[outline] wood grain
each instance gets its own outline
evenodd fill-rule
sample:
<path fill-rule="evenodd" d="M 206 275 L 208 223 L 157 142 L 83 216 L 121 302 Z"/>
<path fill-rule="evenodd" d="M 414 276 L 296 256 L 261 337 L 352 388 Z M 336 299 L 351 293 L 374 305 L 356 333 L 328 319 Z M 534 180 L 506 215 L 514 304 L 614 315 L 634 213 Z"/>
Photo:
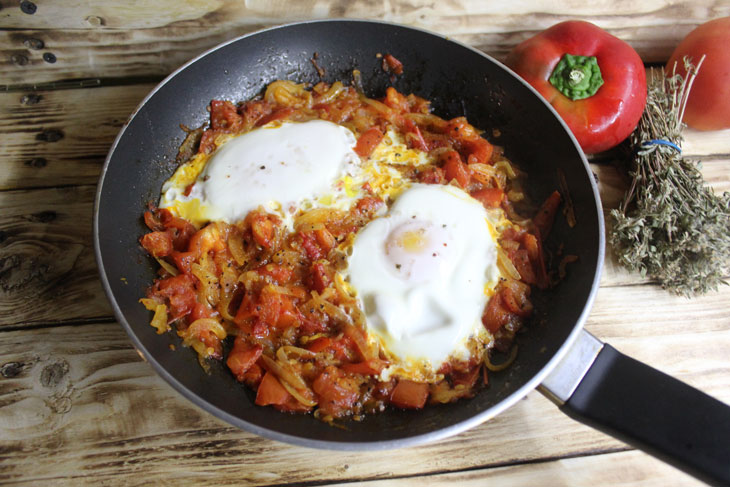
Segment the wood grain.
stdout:
<path fill-rule="evenodd" d="M 96 184 L 105 158 L 117 134 L 134 109 L 155 85 L 149 84 L 140 85 L 34 92 L 10 93 L 0 93 L 0 134 L 4 142 L 0 145 L 0 189 L 14 189 L 47 186 Z"/>
<path fill-rule="evenodd" d="M 92 185 L 52 189 L 7 191 L 0 192 L 0 251 L 0 329 L 19 324 L 36 324 L 110 316 L 111 312 L 101 289 L 91 241 L 92 207 L 95 189 Z"/>
<path fill-rule="evenodd" d="M 113 323 L 0 332 L 0 446 L 0 482 L 26 484 L 59 480 L 88 484 L 110 483 L 122 473 L 128 486 L 189 480 L 220 485 L 247 484 L 260 485 L 374 479 L 435 474 L 569 456 L 587 455 L 626 449 L 621 443 L 568 419 L 546 399 L 534 392 L 488 423 L 437 444 L 388 452 L 316 454 L 318 468 L 312 468 L 313 451 L 261 439 L 230 427 L 190 404 L 154 375 L 152 369 L 139 359 L 120 327 Z M 730 337 L 726 306 L 730 296 L 730 289 L 691 301 L 671 296 L 653 286 L 626 286 L 600 289 L 586 328 L 628 354 L 730 403 L 730 365 L 727 361 Z M 623 466 L 599 455 L 596 460 L 612 476 L 621 475 Z M 656 463 L 647 470 L 637 453 L 636 481 L 656 474 Z M 643 309 L 634 309 L 628 319 L 625 302 L 645 303 Z M 692 325 L 677 321 L 676 316 L 694 316 Z M 550 468 L 544 474 L 559 477 L 559 473 Z"/>
<path fill-rule="evenodd" d="M 145 96 L 154 88 L 154 84 L 145 83 L 122 86 L 12 93 L 0 93 L 0 136 L 4 137 L 0 149 L 0 190 L 65 185 L 96 184 L 104 160 L 117 134 L 126 120 Z M 730 189 L 730 131 L 700 132 L 688 128 L 685 132 L 684 152 L 688 156 L 705 160 L 704 173 L 707 181 L 719 191 Z M 602 196 L 606 207 L 615 207 L 623 196 L 625 184 L 620 174 L 609 164 L 610 159 L 603 159 L 592 167 L 602 185 Z"/>
<path fill-rule="evenodd" d="M 137 76 L 162 76 L 201 52 L 221 42 L 262 28 L 294 21 L 325 18 L 364 18 L 399 23 L 426 29 L 446 35 L 500 58 L 518 43 L 539 31 L 563 20 L 580 19 L 591 21 L 631 44 L 646 62 L 664 62 L 677 44 L 693 27 L 708 19 L 730 15 L 730 6 L 722 0 L 654 0 L 637 4 L 629 0 L 585 2 L 574 0 L 553 1 L 541 0 L 529 3 L 482 2 L 475 0 L 456 0 L 448 2 L 345 0 L 290 2 L 282 0 L 253 0 L 242 2 L 232 0 L 179 2 L 172 0 L 140 3 L 124 8 L 112 0 L 98 1 L 43 2 L 33 16 L 23 14 L 13 0 L 2 0 L 3 11 L 0 38 L 0 79 L 8 85 L 56 81 L 62 79 Z M 36 51 L 26 45 L 27 39 L 41 39 L 45 46 Z M 58 60 L 53 64 L 43 61 L 43 52 L 53 52 Z"/>
<path fill-rule="evenodd" d="M 417 485 L 427 487 L 449 487 L 457 485 L 461 487 L 474 487 L 488 485 L 522 485 L 558 485 L 564 487 L 582 487 L 590 485 L 621 487 L 682 487 L 701 486 L 705 484 L 664 463 L 636 451 L 627 451 L 548 461 L 524 465 L 486 469 L 421 477 L 355 482 L 344 484 L 331 484 L 331 487 L 395 487 Z"/>

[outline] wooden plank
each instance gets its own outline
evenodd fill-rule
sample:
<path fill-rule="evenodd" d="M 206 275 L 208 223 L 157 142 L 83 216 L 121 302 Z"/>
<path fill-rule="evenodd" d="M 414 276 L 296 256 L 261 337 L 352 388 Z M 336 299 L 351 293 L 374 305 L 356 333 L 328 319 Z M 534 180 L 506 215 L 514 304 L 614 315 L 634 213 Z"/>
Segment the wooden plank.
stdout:
<path fill-rule="evenodd" d="M 0 133 L 4 141 L 0 146 L 0 189 L 13 189 L 46 186 L 96 184 L 106 155 L 114 139 L 128 117 L 154 85 L 150 84 L 26 93 L 0 93 Z"/>
<path fill-rule="evenodd" d="M 150 367 L 140 360 L 120 326 L 114 324 L 74 326 L 0 332 L 0 409 L 0 457 L 4 466 L 0 471 L 0 483 L 20 482 L 29 485 L 61 479 L 94 484 L 110 481 L 133 485 L 195 478 L 220 485 L 331 482 L 441 473 L 625 449 L 623 444 L 569 419 L 536 391 L 490 422 L 436 444 L 395 451 L 356 453 L 341 452 L 329 454 L 261 439 L 228 426 L 187 402 L 155 375 Z M 730 364 L 726 361 L 730 343 L 730 322 L 726 314 L 730 290 L 690 301 L 673 297 L 652 286 L 601 288 L 587 329 L 623 351 L 730 403 Z M 624 466 L 607 461 L 604 467 L 617 476 Z M 675 316 L 694 317 L 692 325 L 676 322 Z M 653 475 L 654 466 L 648 470 L 642 465 L 636 475 Z M 626 302 L 644 303 L 628 313 Z"/>
<path fill-rule="evenodd" d="M 111 312 L 101 288 L 91 240 L 92 208 L 95 189 L 92 185 L 52 189 L 8 191 L 0 193 L 0 259 L 0 329 L 20 323 L 42 323 L 110 316 Z"/>
<path fill-rule="evenodd" d="M 429 476 L 418 476 L 417 485 L 427 487 L 451 487 L 457 485 L 461 487 L 481 487 L 485 485 L 559 485 L 563 487 L 582 487 L 590 485 L 609 485 L 613 487 L 635 487 L 639 485 L 646 487 L 699 487 L 706 484 L 662 462 L 637 451 L 626 451 L 535 463 L 527 465 L 519 465 Z M 414 485 L 414 478 L 394 479 L 332 484 L 329 487 L 397 487 Z"/>
<path fill-rule="evenodd" d="M 0 148 L 0 190 L 76 184 L 96 184 L 103 161 L 115 137 L 129 115 L 152 88 L 154 84 L 134 84 L 136 85 L 17 93 L 0 93 L 0 134 L 4 137 Z M 685 153 L 691 157 L 705 158 L 705 177 L 719 190 L 730 187 L 730 131 L 702 132 L 686 130 Z M 615 207 L 623 196 L 624 184 L 619 173 L 605 161 L 593 164 L 592 168 L 599 178 L 605 206 Z"/>
<path fill-rule="evenodd" d="M 112 0 L 91 3 L 79 1 L 56 4 L 49 2 L 41 4 L 34 16 L 21 13 L 16 2 L 4 0 L 2 27 L 10 29 L 0 33 L 0 79 L 9 85 L 54 81 L 58 79 L 164 75 L 195 55 L 221 42 L 261 28 L 293 21 L 323 18 L 367 18 L 405 24 L 441 33 L 501 58 L 516 44 L 539 31 L 563 20 L 582 19 L 593 22 L 632 44 L 646 62 L 662 62 L 668 59 L 675 46 L 692 28 L 708 19 L 730 15 L 730 6 L 722 0 L 654 0 L 637 6 L 636 2 L 603 0 L 595 2 L 539 0 L 531 3 L 527 14 L 523 3 L 483 2 L 476 0 L 431 3 L 400 0 L 386 2 L 337 0 L 297 2 L 258 0 L 239 2 L 234 0 L 181 2 L 170 0 L 137 5 L 133 8 L 121 8 Z M 41 39 L 45 46 L 36 51 L 24 43 L 29 39 Z M 43 61 L 43 52 L 52 52 L 58 60 L 53 64 Z"/>

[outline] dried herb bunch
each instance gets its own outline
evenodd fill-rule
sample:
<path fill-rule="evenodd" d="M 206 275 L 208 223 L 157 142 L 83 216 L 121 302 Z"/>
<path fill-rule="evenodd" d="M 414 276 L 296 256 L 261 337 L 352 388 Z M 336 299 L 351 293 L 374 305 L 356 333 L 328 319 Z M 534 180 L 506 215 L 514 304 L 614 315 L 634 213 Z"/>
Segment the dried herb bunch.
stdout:
<path fill-rule="evenodd" d="M 688 74 L 685 80 L 680 75 L 666 76 L 662 70 L 652 73 L 645 112 L 630 139 L 635 156 L 631 173 L 632 182 L 619 209 L 611 211 L 614 226 L 609 238 L 621 264 L 632 270 L 659 280 L 665 288 L 688 297 L 716 289 L 719 284 L 728 284 L 724 279 L 730 272 L 730 192 L 719 196 L 705 186 L 697 164 L 684 159 L 676 149 L 661 142 L 668 141 L 679 146 L 681 142 L 681 119 L 691 85 L 697 70 L 685 59 Z"/>

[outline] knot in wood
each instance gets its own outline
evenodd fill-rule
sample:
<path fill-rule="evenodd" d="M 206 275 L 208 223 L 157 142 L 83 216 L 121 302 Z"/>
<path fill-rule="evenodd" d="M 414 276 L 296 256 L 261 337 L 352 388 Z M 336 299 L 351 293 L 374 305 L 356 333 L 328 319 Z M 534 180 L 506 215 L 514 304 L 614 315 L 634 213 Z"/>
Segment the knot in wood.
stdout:
<path fill-rule="evenodd" d="M 20 99 L 20 103 L 23 105 L 34 105 L 40 102 L 42 98 L 42 96 L 34 93 L 30 93 L 30 94 L 23 95 Z"/>
<path fill-rule="evenodd" d="M 29 61 L 27 56 L 23 54 L 13 54 L 10 59 L 12 63 L 18 66 L 22 66 L 27 65 Z"/>
<path fill-rule="evenodd" d="M 41 373 L 40 381 L 43 386 L 50 388 L 55 387 L 59 384 L 69 371 L 69 365 L 65 360 L 61 359 L 60 361 L 47 365 L 43 369 Z"/>
<path fill-rule="evenodd" d="M 11 378 L 15 377 L 20 374 L 23 368 L 24 363 L 16 362 L 8 362 L 0 367 L 0 374 L 5 378 Z"/>
<path fill-rule="evenodd" d="M 36 140 L 40 141 L 49 142 L 56 142 L 64 137 L 63 131 L 56 129 L 45 129 L 40 133 L 36 134 Z"/>
<path fill-rule="evenodd" d="M 47 210 L 30 215 L 29 220 L 35 222 L 43 223 L 47 223 L 51 222 L 57 218 L 57 213 L 52 210 Z"/>
<path fill-rule="evenodd" d="M 37 50 L 43 49 L 45 45 L 43 40 L 35 38 L 28 38 L 23 42 L 24 46 L 30 49 Z"/>
<path fill-rule="evenodd" d="M 46 166 L 48 162 L 47 159 L 41 157 L 37 157 L 26 161 L 24 163 L 25 166 L 37 168 L 41 168 Z"/>
<path fill-rule="evenodd" d="M 89 16 L 85 18 L 85 20 L 87 24 L 93 27 L 97 27 L 104 26 L 106 21 L 102 18 L 97 16 Z"/>

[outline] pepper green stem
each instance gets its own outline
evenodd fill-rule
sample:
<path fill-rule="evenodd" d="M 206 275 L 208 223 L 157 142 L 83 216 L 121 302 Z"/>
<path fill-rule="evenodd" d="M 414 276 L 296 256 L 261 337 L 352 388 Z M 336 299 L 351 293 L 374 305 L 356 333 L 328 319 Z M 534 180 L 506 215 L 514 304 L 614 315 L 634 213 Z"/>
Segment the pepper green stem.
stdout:
<path fill-rule="evenodd" d="M 569 54 L 565 54 L 553 71 L 548 81 L 564 95 L 572 100 L 584 99 L 594 95 L 603 84 L 604 82 L 602 78 L 600 69 L 595 56 L 576 56 Z"/>

